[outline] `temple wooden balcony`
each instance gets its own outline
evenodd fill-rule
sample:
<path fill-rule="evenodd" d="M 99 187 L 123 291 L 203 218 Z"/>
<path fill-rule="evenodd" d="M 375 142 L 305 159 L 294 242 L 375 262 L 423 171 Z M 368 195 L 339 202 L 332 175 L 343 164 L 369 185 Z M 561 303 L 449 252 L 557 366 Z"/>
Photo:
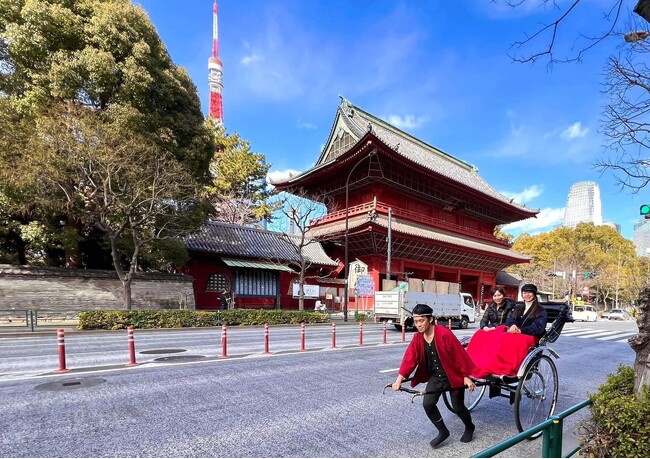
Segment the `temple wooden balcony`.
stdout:
<path fill-rule="evenodd" d="M 452 223 L 410 210 L 392 206 L 392 214 L 393 218 L 397 218 L 426 226 L 458 235 L 473 238 L 506 247 L 510 247 L 510 243 L 506 240 L 485 232 L 464 226 Z M 388 215 L 388 210 L 390 206 L 384 203 L 375 201 L 365 203 L 349 207 L 348 212 L 348 219 L 352 219 L 353 217 L 374 212 L 378 214 Z M 346 210 L 341 210 L 329 213 L 327 215 L 310 221 L 310 228 L 315 228 L 321 225 L 342 221 L 346 219 Z"/>

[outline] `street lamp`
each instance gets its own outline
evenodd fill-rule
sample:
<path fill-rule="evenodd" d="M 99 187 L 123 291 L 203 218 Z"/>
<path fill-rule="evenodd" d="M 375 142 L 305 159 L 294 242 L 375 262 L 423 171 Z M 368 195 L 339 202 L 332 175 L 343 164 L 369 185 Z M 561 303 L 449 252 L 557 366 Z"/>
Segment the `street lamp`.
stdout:
<path fill-rule="evenodd" d="M 374 150 L 365 157 L 360 159 L 352 168 L 347 176 L 345 188 L 345 222 L 344 245 L 344 264 L 345 288 L 344 293 L 343 318 L 344 322 L 348 322 L 349 284 L 348 286 L 349 278 L 349 263 L 348 242 L 349 220 L 348 222 L 349 214 L 349 182 L 352 174 L 357 167 L 361 164 L 364 159 L 369 159 L 377 153 Z"/>

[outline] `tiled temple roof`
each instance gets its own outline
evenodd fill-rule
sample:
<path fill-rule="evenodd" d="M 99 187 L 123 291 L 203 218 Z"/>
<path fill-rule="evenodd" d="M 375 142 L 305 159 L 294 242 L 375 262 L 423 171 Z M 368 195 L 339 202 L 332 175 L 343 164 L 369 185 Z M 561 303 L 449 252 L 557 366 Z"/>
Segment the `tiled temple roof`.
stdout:
<path fill-rule="evenodd" d="M 212 221 L 206 224 L 199 232 L 184 239 L 184 243 L 189 251 L 212 253 L 230 257 L 244 257 L 254 259 L 260 259 L 277 260 L 289 262 L 298 262 L 295 245 L 289 242 L 287 238 L 299 238 L 299 236 L 287 236 L 282 233 Z M 302 248 L 308 262 L 318 265 L 327 266 L 336 266 L 339 264 L 327 256 L 319 242 L 314 242 Z"/>

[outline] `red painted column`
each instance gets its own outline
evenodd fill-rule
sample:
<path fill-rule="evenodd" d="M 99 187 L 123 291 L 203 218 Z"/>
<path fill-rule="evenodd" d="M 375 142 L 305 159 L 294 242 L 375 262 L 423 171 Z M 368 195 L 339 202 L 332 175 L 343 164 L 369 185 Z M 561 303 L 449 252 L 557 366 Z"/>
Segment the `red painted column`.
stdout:
<path fill-rule="evenodd" d="M 64 337 L 64 329 L 57 329 L 57 340 L 58 350 L 59 366 L 58 370 L 55 370 L 54 373 L 63 373 L 71 371 L 66 368 L 65 346 Z"/>

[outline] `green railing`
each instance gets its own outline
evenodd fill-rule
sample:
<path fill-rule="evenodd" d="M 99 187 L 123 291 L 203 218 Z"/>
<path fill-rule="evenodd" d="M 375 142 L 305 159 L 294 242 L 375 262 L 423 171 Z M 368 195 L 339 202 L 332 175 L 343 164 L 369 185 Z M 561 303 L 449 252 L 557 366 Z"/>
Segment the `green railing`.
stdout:
<path fill-rule="evenodd" d="M 584 401 L 570 408 L 559 414 L 552 416 L 545 421 L 500 443 L 489 448 L 471 457 L 480 458 L 485 458 L 492 457 L 533 436 L 539 432 L 543 431 L 542 458 L 549 458 L 571 457 L 579 451 L 581 447 L 577 447 L 564 457 L 562 453 L 563 419 L 576 412 L 592 404 L 591 400 L 584 400 Z"/>

